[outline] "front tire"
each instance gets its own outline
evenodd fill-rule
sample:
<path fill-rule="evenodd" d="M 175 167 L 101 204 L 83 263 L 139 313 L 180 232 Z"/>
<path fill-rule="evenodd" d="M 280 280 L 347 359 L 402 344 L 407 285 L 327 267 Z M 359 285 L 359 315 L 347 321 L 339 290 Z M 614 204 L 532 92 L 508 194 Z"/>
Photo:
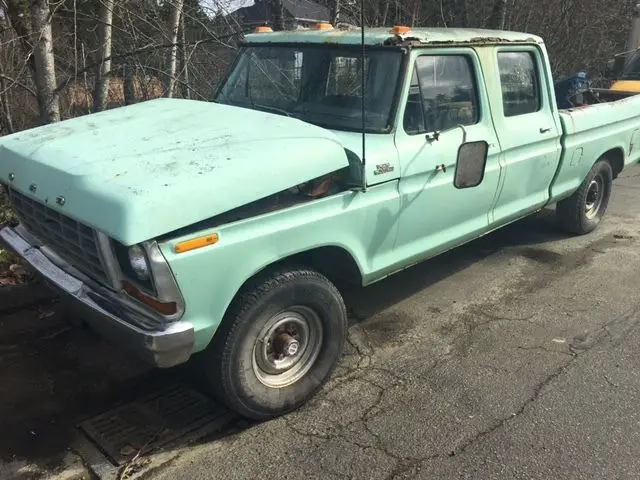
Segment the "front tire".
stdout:
<path fill-rule="evenodd" d="M 331 376 L 339 360 L 345 343 L 347 324 L 346 308 L 340 293 L 328 279 L 314 270 L 302 268 L 279 270 L 262 276 L 250 283 L 231 305 L 229 312 L 204 357 L 207 379 L 215 395 L 230 408 L 243 416 L 258 420 L 267 420 L 298 408 L 312 397 Z"/>
<path fill-rule="evenodd" d="M 612 189 L 613 173 L 610 163 L 604 158 L 595 163 L 579 189 L 570 196 L 557 204 L 556 211 L 558 223 L 565 231 L 580 235 L 589 233 L 596 229 L 605 213 L 608 205 Z"/>

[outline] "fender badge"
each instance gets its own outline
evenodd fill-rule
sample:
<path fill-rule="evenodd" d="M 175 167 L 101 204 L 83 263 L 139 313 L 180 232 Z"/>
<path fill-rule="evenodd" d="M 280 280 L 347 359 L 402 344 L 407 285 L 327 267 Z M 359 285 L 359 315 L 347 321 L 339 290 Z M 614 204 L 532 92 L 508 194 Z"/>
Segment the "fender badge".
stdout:
<path fill-rule="evenodd" d="M 394 167 L 389 163 L 386 163 L 382 164 L 376 165 L 376 169 L 374 171 L 374 175 L 379 175 L 389 173 L 394 171 Z"/>

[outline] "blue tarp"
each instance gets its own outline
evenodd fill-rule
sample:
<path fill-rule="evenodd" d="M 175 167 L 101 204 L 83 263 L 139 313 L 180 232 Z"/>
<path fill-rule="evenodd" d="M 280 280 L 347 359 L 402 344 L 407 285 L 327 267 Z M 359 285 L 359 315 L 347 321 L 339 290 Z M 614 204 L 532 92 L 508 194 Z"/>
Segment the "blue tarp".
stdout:
<path fill-rule="evenodd" d="M 589 85 L 586 72 L 581 71 L 571 76 L 559 80 L 555 82 L 555 89 L 556 101 L 559 109 L 566 109 L 570 108 L 569 99 L 579 93 L 589 89 Z"/>

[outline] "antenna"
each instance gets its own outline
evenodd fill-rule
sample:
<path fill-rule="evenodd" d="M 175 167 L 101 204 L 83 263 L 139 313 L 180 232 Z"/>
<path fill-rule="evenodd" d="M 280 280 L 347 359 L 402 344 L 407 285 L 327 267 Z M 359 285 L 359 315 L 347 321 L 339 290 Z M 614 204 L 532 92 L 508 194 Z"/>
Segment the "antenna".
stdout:
<path fill-rule="evenodd" d="M 366 53 L 365 48 L 365 35 L 364 12 L 364 0 L 360 0 L 360 5 L 361 40 L 361 96 L 362 138 L 362 177 L 361 175 L 362 183 L 362 191 L 366 192 L 367 187 L 366 172 L 366 137 L 365 132 L 366 128 L 365 113 L 365 87 L 366 83 L 365 68 Z"/>

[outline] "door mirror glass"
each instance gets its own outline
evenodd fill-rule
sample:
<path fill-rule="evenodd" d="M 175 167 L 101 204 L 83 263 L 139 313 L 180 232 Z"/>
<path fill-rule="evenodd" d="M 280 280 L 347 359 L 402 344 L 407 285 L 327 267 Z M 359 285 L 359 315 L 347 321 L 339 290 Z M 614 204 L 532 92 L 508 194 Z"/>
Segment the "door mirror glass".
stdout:
<path fill-rule="evenodd" d="M 484 177 L 486 163 L 488 152 L 488 143 L 484 141 L 463 143 L 459 148 L 454 179 L 454 186 L 458 189 L 476 187 L 481 183 Z"/>

